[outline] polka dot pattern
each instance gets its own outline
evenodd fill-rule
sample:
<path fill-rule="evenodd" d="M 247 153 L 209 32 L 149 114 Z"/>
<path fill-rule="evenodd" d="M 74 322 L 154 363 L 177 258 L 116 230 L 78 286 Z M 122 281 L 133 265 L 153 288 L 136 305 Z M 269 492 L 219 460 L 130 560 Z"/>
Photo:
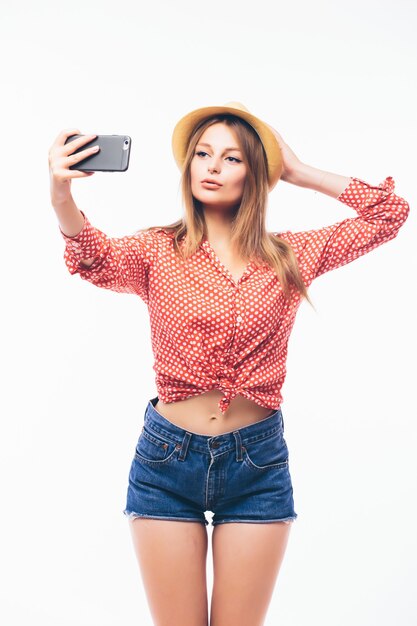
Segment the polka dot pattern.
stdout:
<path fill-rule="evenodd" d="M 289 302 L 285 299 L 279 280 L 268 264 L 249 262 L 237 283 L 217 256 L 207 239 L 203 239 L 195 254 L 184 263 L 174 254 L 173 234 L 160 228 L 119 238 L 110 238 L 93 226 L 83 212 L 84 225 L 77 237 L 68 237 L 60 229 L 66 243 L 64 259 L 70 273 L 75 274 L 99 287 L 138 295 L 148 305 L 158 397 L 166 404 L 199 395 L 211 389 L 219 389 L 224 393 L 218 405 L 223 414 L 234 397 L 239 394 L 266 408 L 278 410 L 283 400 L 281 391 L 286 375 L 287 345 L 301 299 L 295 289 Z M 409 213 L 409 203 L 394 193 L 394 180 L 390 176 L 376 188 L 354 177 L 337 199 L 356 210 L 357 216 L 320 229 L 293 233 L 289 231 L 273 233 L 290 243 L 296 255 L 303 278 L 307 287 L 320 275 L 350 262 L 396 236 Z M 83 266 L 80 259 L 94 257 L 91 267 Z"/>
<path fill-rule="evenodd" d="M 314 279 L 328 271 L 338 268 L 371 251 L 382 244 L 396 237 L 400 228 L 409 215 L 409 205 L 403 198 L 394 194 L 395 183 L 392 177 L 388 177 L 375 188 L 359 178 L 352 178 L 351 182 L 337 199 L 351 207 L 358 213 L 358 217 L 352 217 L 320 229 L 293 233 L 288 231 L 284 233 L 276 233 L 289 242 L 296 253 L 304 280 L 308 286 Z"/>

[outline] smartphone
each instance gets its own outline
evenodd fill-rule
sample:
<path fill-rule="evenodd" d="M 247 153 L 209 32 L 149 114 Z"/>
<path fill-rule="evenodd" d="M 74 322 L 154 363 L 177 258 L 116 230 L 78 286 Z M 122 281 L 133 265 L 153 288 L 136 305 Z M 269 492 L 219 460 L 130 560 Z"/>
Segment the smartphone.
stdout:
<path fill-rule="evenodd" d="M 81 151 L 96 145 L 100 148 L 98 152 L 89 156 L 68 168 L 71 170 L 78 170 L 86 172 L 99 171 L 127 171 L 129 163 L 131 144 L 131 137 L 124 135 L 99 135 L 91 141 L 86 143 L 71 154 L 75 154 Z M 77 134 L 68 137 L 65 143 L 66 144 L 82 136 Z"/>

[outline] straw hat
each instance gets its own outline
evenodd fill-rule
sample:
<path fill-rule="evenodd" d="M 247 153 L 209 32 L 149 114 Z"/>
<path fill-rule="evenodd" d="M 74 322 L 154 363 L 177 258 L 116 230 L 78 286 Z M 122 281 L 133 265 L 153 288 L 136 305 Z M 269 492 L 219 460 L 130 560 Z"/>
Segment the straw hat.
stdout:
<path fill-rule="evenodd" d="M 274 134 L 268 125 L 252 114 L 248 110 L 244 105 L 238 102 L 229 102 L 222 106 L 209 106 L 200 108 L 192 111 L 180 119 L 174 129 L 172 137 L 172 148 L 175 160 L 181 172 L 184 163 L 190 137 L 194 129 L 199 122 L 214 115 L 228 113 L 240 117 L 252 126 L 259 136 L 265 150 L 267 156 L 268 166 L 268 174 L 269 190 L 271 191 L 278 181 L 281 175 L 283 167 L 281 150 L 278 142 Z"/>

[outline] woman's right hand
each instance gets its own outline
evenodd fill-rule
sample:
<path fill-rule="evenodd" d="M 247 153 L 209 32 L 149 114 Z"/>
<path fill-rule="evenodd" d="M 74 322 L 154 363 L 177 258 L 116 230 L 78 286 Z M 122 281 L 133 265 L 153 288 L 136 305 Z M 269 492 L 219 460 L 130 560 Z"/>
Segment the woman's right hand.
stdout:
<path fill-rule="evenodd" d="M 77 134 L 81 134 L 80 130 L 76 129 L 68 129 L 61 131 L 50 148 L 48 156 L 50 179 L 50 185 L 52 202 L 61 202 L 67 200 L 71 195 L 71 179 L 91 176 L 95 172 L 83 172 L 79 170 L 72 170 L 68 168 L 98 151 L 94 146 L 81 151 L 76 154 L 70 154 L 79 148 L 94 139 L 98 135 L 85 135 L 65 144 L 68 137 Z"/>

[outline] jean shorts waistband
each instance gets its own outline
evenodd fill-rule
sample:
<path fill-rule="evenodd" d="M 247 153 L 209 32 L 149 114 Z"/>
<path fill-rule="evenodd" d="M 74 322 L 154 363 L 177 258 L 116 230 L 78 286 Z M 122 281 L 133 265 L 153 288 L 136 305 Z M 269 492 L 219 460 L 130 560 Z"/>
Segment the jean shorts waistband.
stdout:
<path fill-rule="evenodd" d="M 150 399 L 146 408 L 144 418 L 144 426 L 153 431 L 175 442 L 180 443 L 184 440 L 186 434 L 191 441 L 194 449 L 207 450 L 207 443 L 212 444 L 214 440 L 225 449 L 235 444 L 237 436 L 242 444 L 258 441 L 273 435 L 279 431 L 284 432 L 284 422 L 281 408 L 279 408 L 271 415 L 252 424 L 228 432 L 215 435 L 206 435 L 187 430 L 171 422 L 159 413 L 155 408 L 158 400 L 158 395 L 154 398 Z"/>

